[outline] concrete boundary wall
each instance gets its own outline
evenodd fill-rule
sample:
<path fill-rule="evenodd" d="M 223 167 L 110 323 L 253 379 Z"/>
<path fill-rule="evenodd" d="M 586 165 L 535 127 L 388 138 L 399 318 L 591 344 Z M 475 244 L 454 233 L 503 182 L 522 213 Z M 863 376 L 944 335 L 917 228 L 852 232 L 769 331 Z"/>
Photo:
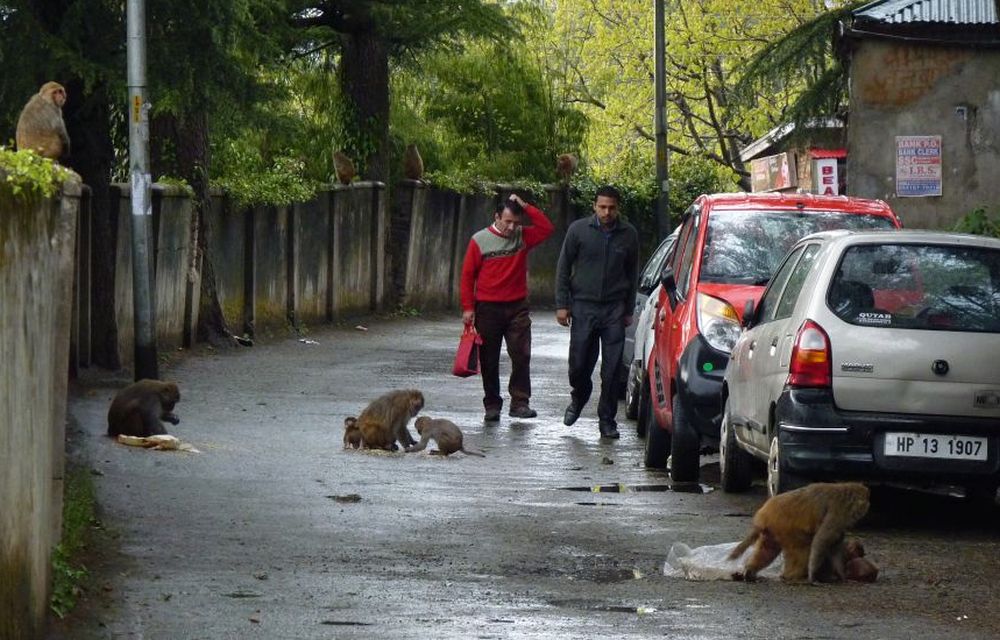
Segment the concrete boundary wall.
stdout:
<path fill-rule="evenodd" d="M 66 405 L 71 326 L 73 318 L 74 249 L 81 189 L 78 181 L 66 183 L 62 197 L 28 204 L 14 199 L 6 192 L 0 194 L 0 359 L 5 365 L 0 371 L 0 639 L 40 638 L 49 604 L 51 551 L 60 538 L 63 485 Z"/>
<path fill-rule="evenodd" d="M 491 193 L 462 194 L 432 187 L 420 181 L 403 181 L 395 188 L 391 213 L 383 183 L 363 182 L 331 186 L 311 200 L 286 206 L 237 207 L 223 192 L 212 192 L 207 215 L 209 257 L 213 262 L 221 309 L 231 332 L 250 337 L 270 336 L 388 309 L 400 303 L 421 311 L 458 310 L 461 266 L 471 234 L 491 223 L 495 204 L 516 189 L 501 184 Z M 179 187 L 154 185 L 153 197 L 154 271 L 158 347 L 161 351 L 192 345 L 200 299 L 200 264 L 196 246 L 198 229 L 190 197 Z M 117 228 L 115 304 L 121 362 L 128 369 L 134 361 L 132 310 L 131 219 L 128 185 L 113 185 L 112 224 Z M 553 300 L 555 267 L 566 226 L 571 220 L 567 190 L 552 186 L 538 203 L 558 228 L 554 236 L 532 252 L 529 264 L 529 285 L 533 305 L 550 306 Z M 91 229 L 89 208 L 84 205 L 77 239 L 72 360 L 76 366 L 89 366 L 92 315 L 109 311 L 89 308 L 90 265 Z"/>

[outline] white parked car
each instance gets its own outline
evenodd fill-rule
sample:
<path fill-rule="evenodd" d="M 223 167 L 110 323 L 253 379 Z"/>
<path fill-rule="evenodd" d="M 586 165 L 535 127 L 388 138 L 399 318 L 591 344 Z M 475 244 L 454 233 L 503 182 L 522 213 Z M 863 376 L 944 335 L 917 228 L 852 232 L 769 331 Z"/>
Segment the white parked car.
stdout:
<path fill-rule="evenodd" d="M 634 353 L 627 377 L 625 414 L 628 419 L 638 419 L 637 430 L 640 437 L 645 437 L 645 421 L 638 411 L 639 399 L 643 386 L 646 382 L 646 367 L 653 344 L 653 324 L 657 307 L 661 285 L 657 285 L 648 297 L 642 310 L 635 322 L 635 334 Z"/>
<path fill-rule="evenodd" d="M 812 480 L 861 480 L 915 486 L 965 486 L 967 494 L 993 496 L 1000 482 L 1000 239 L 926 231 L 830 231 L 805 237 L 790 250 L 755 308 L 749 302 L 744 315 L 744 328 L 733 350 L 724 378 L 720 453 L 723 490 L 738 491 L 750 487 L 755 459 L 766 463 L 768 492 L 771 496 Z"/>

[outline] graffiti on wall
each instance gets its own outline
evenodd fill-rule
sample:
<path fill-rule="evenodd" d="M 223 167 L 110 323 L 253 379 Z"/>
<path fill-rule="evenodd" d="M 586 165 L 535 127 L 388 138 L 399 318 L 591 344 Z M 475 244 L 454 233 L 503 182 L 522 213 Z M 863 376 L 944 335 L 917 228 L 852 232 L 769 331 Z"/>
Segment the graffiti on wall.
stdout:
<path fill-rule="evenodd" d="M 959 66 L 972 56 L 968 50 L 891 45 L 874 56 L 861 72 L 859 77 L 860 97 L 866 104 L 886 108 L 896 108 L 908 105 L 928 94 L 941 79 L 955 74 Z"/>

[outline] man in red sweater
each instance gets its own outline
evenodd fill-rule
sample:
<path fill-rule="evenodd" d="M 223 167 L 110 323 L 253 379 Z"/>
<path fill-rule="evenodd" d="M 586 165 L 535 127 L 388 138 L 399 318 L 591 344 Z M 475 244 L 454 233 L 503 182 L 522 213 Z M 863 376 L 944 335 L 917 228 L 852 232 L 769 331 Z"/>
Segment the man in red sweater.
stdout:
<path fill-rule="evenodd" d="M 530 407 L 530 375 L 531 323 L 527 298 L 527 255 L 529 250 L 538 245 L 552 234 L 554 227 L 544 213 L 516 195 L 496 207 L 494 223 L 472 235 L 464 260 L 461 281 L 461 301 L 464 322 L 475 326 L 484 341 L 480 349 L 480 369 L 484 390 L 485 422 L 499 421 L 503 402 L 500 395 L 499 366 L 501 342 L 505 341 L 511 361 L 511 372 L 508 389 L 510 394 L 510 416 L 520 418 L 534 418 L 538 413 Z M 531 220 L 531 226 L 521 226 L 524 214 Z"/>

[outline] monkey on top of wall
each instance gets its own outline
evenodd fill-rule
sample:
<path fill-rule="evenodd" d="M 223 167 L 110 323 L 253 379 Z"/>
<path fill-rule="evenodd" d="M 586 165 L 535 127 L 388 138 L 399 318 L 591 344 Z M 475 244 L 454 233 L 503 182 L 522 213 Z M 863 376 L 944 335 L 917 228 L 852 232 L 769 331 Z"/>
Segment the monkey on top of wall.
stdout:
<path fill-rule="evenodd" d="M 404 153 L 404 177 L 410 180 L 418 181 L 422 179 L 424 172 L 424 164 L 418 149 L 415 144 L 408 144 Z"/>
<path fill-rule="evenodd" d="M 180 399 L 179 389 L 176 383 L 147 379 L 143 379 L 128 386 L 118 392 L 110 405 L 108 416 L 108 436 L 126 435 L 140 437 L 166 434 L 167 432 L 161 420 L 177 425 L 180 419 L 172 412 L 175 405 Z"/>
<path fill-rule="evenodd" d="M 340 151 L 333 152 L 333 161 L 335 173 L 338 180 L 341 184 L 349 185 L 356 175 L 356 170 L 354 164 L 347 155 Z"/>
<path fill-rule="evenodd" d="M 457 425 L 448 419 L 433 419 L 426 416 L 420 416 L 414 423 L 418 433 L 421 437 L 419 444 L 407 447 L 405 452 L 414 452 L 424 450 L 432 438 L 436 442 L 438 449 L 430 453 L 434 455 L 447 456 L 455 452 L 460 451 L 468 455 L 486 457 L 483 453 L 476 451 L 463 449 L 463 434 Z"/>
<path fill-rule="evenodd" d="M 750 533 L 729 555 L 730 560 L 739 558 L 748 547 L 755 546 L 754 553 L 747 559 L 742 576 L 733 576 L 748 581 L 755 581 L 758 572 L 772 563 L 780 552 L 784 554 L 783 580 L 819 582 L 825 567 L 829 567 L 840 581 L 846 577 L 844 565 L 847 559 L 844 544 L 844 533 L 867 513 L 870 505 L 868 487 L 856 482 L 841 483 L 816 483 L 791 491 L 773 496 L 755 513 Z"/>
<path fill-rule="evenodd" d="M 38 93 L 32 96 L 22 109 L 17 124 L 15 138 L 18 150 L 33 150 L 41 156 L 55 160 L 70 155 L 70 142 L 63 118 L 62 108 L 68 98 L 65 89 L 60 83 L 51 81 L 43 84 Z"/>
<path fill-rule="evenodd" d="M 571 177 L 578 167 L 578 159 L 574 154 L 566 153 L 558 156 L 556 163 L 556 174 L 562 184 L 568 184 Z"/>
<path fill-rule="evenodd" d="M 397 450 L 396 440 L 404 447 L 412 446 L 415 442 L 407 427 L 410 418 L 416 415 L 424 406 L 424 395 L 418 390 L 412 389 L 390 391 L 372 401 L 356 419 L 356 425 L 361 435 L 361 441 L 365 449 Z M 345 429 L 349 428 L 348 419 L 345 423 Z"/>

